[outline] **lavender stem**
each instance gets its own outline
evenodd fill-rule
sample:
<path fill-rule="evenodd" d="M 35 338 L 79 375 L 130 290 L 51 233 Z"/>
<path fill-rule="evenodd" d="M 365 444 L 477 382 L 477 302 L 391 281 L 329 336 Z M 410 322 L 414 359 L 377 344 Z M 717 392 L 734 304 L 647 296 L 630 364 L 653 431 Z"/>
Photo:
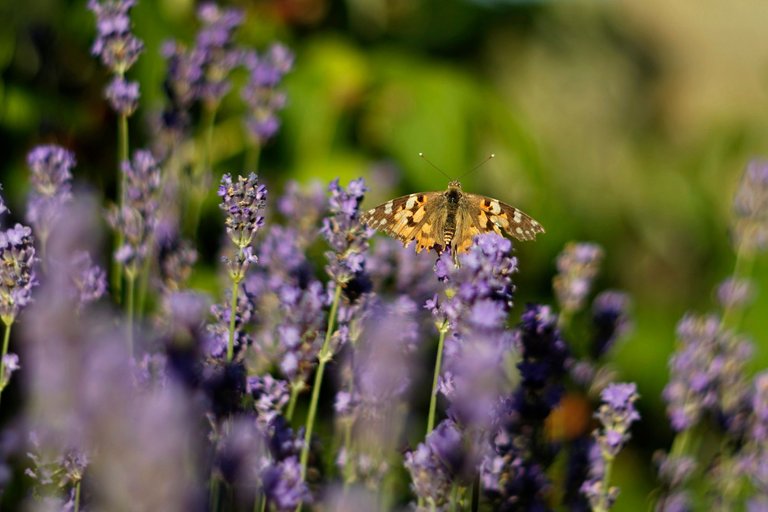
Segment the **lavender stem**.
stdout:
<path fill-rule="evenodd" d="M 231 362 L 234 354 L 234 344 L 235 322 L 237 306 L 238 292 L 239 292 L 240 274 L 232 276 L 233 284 L 231 292 L 230 314 L 228 343 L 227 348 L 227 362 Z M 242 256 L 243 249 L 241 247 L 240 252 Z"/>
<path fill-rule="evenodd" d="M 433 430 L 435 421 L 437 396 L 437 388 L 441 369 L 445 338 L 448 330 L 448 324 L 445 320 L 439 328 L 439 333 L 438 346 L 433 377 L 433 382 L 431 391 L 429 412 L 426 432 L 426 436 Z"/>
<path fill-rule="evenodd" d="M 9 322 L 5 322 L 5 328 L 3 340 L 2 353 L 0 357 L 0 385 L 3 383 L 5 375 L 5 366 L 2 362 L 8 351 L 10 335 L 11 327 L 13 323 L 13 319 Z M 0 397 L 5 386 L 0 387 Z"/>
<path fill-rule="evenodd" d="M 333 333 L 334 325 L 341 296 L 342 286 L 337 283 L 329 316 L 327 329 L 323 345 L 318 355 L 319 362 L 312 390 L 312 395 L 305 430 L 304 442 L 302 448 L 300 460 L 302 481 L 305 481 L 308 461 L 310 444 L 313 427 L 319 401 L 319 394 L 323 375 L 326 363 L 331 359 L 332 353 L 329 349 L 330 340 Z"/>
<path fill-rule="evenodd" d="M 119 206 L 121 212 L 125 202 L 126 174 L 120 171 L 122 163 L 128 160 L 129 135 L 128 130 L 128 116 L 124 113 L 119 115 L 118 120 L 118 171 L 120 175 L 118 182 L 118 189 L 117 196 L 119 199 Z M 114 298 L 118 304 L 122 303 L 122 267 L 120 263 L 113 258 L 112 267 L 112 287 Z M 121 230 L 117 230 L 115 247 L 122 247 L 124 240 L 124 235 Z"/>

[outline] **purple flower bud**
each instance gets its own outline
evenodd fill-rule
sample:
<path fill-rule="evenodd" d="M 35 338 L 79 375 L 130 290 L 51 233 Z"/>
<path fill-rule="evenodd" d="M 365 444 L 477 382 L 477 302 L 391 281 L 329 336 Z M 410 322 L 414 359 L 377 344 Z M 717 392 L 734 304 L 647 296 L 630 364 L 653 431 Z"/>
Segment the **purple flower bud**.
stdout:
<path fill-rule="evenodd" d="M 0 267 L 0 319 L 7 325 L 13 323 L 20 310 L 29 304 L 32 300 L 31 295 L 32 288 L 37 285 L 37 282 L 33 268 L 36 261 L 32 230 L 28 227 L 18 224 L 4 231 L 0 231 L 0 259 L 3 263 Z"/>
<path fill-rule="evenodd" d="M 129 117 L 134 113 L 138 106 L 139 98 L 139 82 L 129 81 L 120 76 L 115 76 L 105 89 L 105 98 L 109 101 L 110 105 L 115 112 L 123 116 Z"/>
<path fill-rule="evenodd" d="M 360 205 L 367 190 L 362 179 L 352 180 L 346 190 L 339 185 L 339 179 L 334 179 L 329 186 L 331 196 L 329 200 L 329 207 L 330 215 L 323 220 L 321 233 L 333 251 L 325 253 L 328 263 L 326 270 L 336 283 L 348 283 L 358 274 L 362 273 L 365 266 L 365 260 L 370 232 L 360 222 Z"/>
<path fill-rule="evenodd" d="M 122 208 L 112 211 L 108 219 L 113 228 L 118 230 L 123 234 L 124 244 L 116 250 L 115 257 L 124 267 L 129 275 L 135 276 L 149 252 L 151 242 L 158 220 L 157 214 L 159 206 L 160 168 L 151 152 L 144 150 L 138 150 L 134 153 L 132 161 L 125 161 L 122 165 L 122 171 L 125 175 L 124 203 Z"/>
<path fill-rule="evenodd" d="M 124 74 L 136 61 L 144 48 L 143 43 L 130 32 L 131 26 L 129 12 L 136 2 L 132 0 L 107 0 L 103 2 L 96 0 L 89 0 L 88 7 L 96 16 L 97 37 L 91 49 L 92 54 L 99 57 L 104 65 L 114 73 L 120 75 Z"/>
<path fill-rule="evenodd" d="M 594 338 L 591 347 L 591 355 L 593 359 L 597 359 L 604 355 L 629 328 L 628 310 L 630 302 L 629 297 L 622 292 L 606 291 L 601 293 L 594 299 L 592 307 L 592 317 L 594 328 Z"/>
<path fill-rule="evenodd" d="M 766 222 L 766 216 L 768 212 L 768 161 L 762 160 L 753 160 L 748 165 L 734 200 L 734 212 L 736 217 L 734 231 L 737 247 L 750 252 L 765 250 L 768 245 L 768 222 Z"/>
<path fill-rule="evenodd" d="M 301 503 L 311 503 L 311 495 L 307 486 L 303 481 L 301 474 L 301 467 L 297 457 L 289 457 L 267 468 L 262 475 L 265 495 L 271 504 L 279 511 L 292 511 Z"/>
<path fill-rule="evenodd" d="M 461 433 L 450 420 L 443 420 L 427 437 L 426 441 L 418 446 L 416 450 L 406 453 L 404 465 L 411 475 L 413 490 L 418 497 L 424 499 L 427 504 L 439 507 L 445 504 L 448 500 L 452 487 L 464 468 L 466 457 Z"/>
<path fill-rule="evenodd" d="M 578 243 L 570 242 L 564 249 L 558 257 L 557 262 L 558 274 L 554 280 L 554 288 L 561 310 L 570 314 L 582 308 L 591 288 L 594 279 L 598 273 L 603 256 L 603 250 L 599 245 L 591 243 Z"/>
<path fill-rule="evenodd" d="M 747 279 L 729 278 L 722 282 L 717 289 L 717 295 L 718 301 L 723 309 L 742 308 L 748 305 L 753 299 L 755 293 L 753 283 Z"/>

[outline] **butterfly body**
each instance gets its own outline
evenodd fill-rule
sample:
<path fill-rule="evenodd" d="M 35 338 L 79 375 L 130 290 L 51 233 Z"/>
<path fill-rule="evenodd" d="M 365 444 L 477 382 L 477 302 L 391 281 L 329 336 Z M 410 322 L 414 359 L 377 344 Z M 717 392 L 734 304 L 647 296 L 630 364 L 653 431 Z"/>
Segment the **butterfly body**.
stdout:
<path fill-rule="evenodd" d="M 417 193 L 393 199 L 366 212 L 361 219 L 366 224 L 400 240 L 406 245 L 416 239 L 416 251 L 433 250 L 439 254 L 449 247 L 453 255 L 467 251 L 472 244 L 475 235 L 493 231 L 502 236 L 502 230 L 520 240 L 533 240 L 538 233 L 543 233 L 544 229 L 539 223 L 520 210 L 495 199 L 480 195 L 465 193 L 458 181 L 451 181 L 446 191 Z"/>

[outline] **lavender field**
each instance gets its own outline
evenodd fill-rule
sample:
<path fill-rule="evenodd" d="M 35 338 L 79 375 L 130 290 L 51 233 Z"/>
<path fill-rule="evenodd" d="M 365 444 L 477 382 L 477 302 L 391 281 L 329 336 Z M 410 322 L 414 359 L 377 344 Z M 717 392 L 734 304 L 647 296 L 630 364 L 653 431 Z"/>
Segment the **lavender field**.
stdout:
<path fill-rule="evenodd" d="M 768 511 L 768 132 L 768 45 L 761 36 L 768 10 L 756 0 L 728 8 L 694 2 L 457 0 L 285 0 L 198 2 L 191 0 L 39 0 L 0 4 L 6 27 L 0 37 L 0 270 L 0 511 L 636 511 Z"/>

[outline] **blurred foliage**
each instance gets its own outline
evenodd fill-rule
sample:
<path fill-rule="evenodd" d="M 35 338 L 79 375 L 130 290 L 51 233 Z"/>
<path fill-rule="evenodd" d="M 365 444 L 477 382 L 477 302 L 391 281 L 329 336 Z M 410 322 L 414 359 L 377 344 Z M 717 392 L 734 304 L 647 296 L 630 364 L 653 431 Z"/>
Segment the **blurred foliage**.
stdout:
<path fill-rule="evenodd" d="M 593 240 L 604 246 L 607 255 L 599 286 L 624 289 L 634 297 L 635 330 L 618 351 L 617 366 L 622 379 L 638 381 L 643 421 L 617 475 L 623 493 L 616 510 L 634 510 L 646 504 L 653 485 L 650 452 L 668 445 L 670 436 L 659 394 L 667 378 L 666 360 L 674 341 L 674 326 L 685 310 L 705 311 L 713 307 L 713 287 L 733 269 L 729 230 L 731 197 L 748 158 L 765 153 L 768 131 L 768 40 L 763 36 L 766 6 L 759 0 L 725 4 L 682 1 L 346 0 L 270 0 L 229 2 L 246 10 L 249 22 L 239 33 L 240 42 L 262 48 L 277 38 L 297 51 L 296 67 L 287 80 L 289 102 L 280 136 L 263 151 L 260 173 L 276 192 L 287 179 L 308 181 L 365 176 L 371 185 L 370 205 L 401 193 L 445 187 L 445 178 L 417 157 L 420 150 L 449 175 L 460 175 L 493 151 L 498 157 L 465 179 L 465 189 L 497 197 L 525 209 L 549 230 L 536 244 L 519 244 L 518 304 L 549 297 L 555 256 L 567 240 Z M 88 53 L 95 29 L 84 0 L 0 1 L 0 133 L 0 177 L 7 203 L 18 216 L 27 194 L 25 155 L 36 144 L 55 141 L 77 153 L 76 181 L 114 195 L 116 122 L 101 95 L 107 75 Z M 158 50 L 165 38 L 191 39 L 196 29 L 193 0 L 140 0 L 133 16 L 136 32 L 148 48 L 130 75 L 141 82 L 143 102 L 131 125 L 133 146 L 150 143 L 150 121 L 162 106 L 163 61 Z M 216 170 L 241 171 L 245 136 L 236 113 L 241 100 L 233 94 L 222 108 L 215 134 Z M 746 330 L 758 337 L 755 368 L 767 366 L 768 298 L 762 294 L 746 319 Z M 212 192 L 206 222 L 220 223 Z M 757 263 L 756 280 L 766 283 L 768 264 Z"/>

